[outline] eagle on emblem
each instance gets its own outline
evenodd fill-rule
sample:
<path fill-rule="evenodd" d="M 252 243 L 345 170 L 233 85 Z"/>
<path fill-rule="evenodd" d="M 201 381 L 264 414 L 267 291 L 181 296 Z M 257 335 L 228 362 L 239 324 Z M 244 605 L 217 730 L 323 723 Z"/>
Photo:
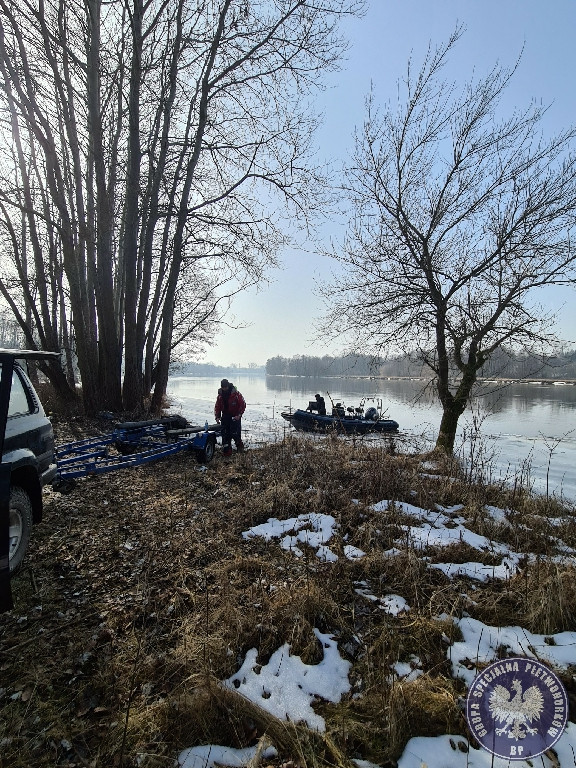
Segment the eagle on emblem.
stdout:
<path fill-rule="evenodd" d="M 492 691 L 489 700 L 490 704 L 489 711 L 496 722 L 504 723 L 503 728 L 496 728 L 496 735 L 507 734 L 508 738 L 512 738 L 517 740 L 525 738 L 527 734 L 537 734 L 537 729 L 530 727 L 530 723 L 540 718 L 544 705 L 544 699 L 539 687 L 532 685 L 523 693 L 522 684 L 518 679 L 514 679 L 511 686 L 513 693 L 507 688 L 501 685 L 496 685 Z"/>

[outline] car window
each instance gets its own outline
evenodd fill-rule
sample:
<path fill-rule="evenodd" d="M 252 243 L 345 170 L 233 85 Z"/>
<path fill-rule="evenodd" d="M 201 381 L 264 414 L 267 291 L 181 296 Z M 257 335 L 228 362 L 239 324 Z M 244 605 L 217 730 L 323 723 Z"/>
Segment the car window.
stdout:
<path fill-rule="evenodd" d="M 26 414 L 31 412 L 30 401 L 26 390 L 18 374 L 17 370 L 14 370 L 13 374 L 9 408 L 8 417 L 12 416 Z"/>

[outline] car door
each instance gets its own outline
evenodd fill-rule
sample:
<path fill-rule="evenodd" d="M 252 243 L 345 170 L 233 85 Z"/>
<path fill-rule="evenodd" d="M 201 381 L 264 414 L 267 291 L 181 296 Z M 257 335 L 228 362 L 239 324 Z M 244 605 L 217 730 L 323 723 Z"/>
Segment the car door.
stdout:
<path fill-rule="evenodd" d="M 4 456 L 13 463 L 13 470 L 23 463 L 37 465 L 39 476 L 45 471 L 53 460 L 54 443 L 51 423 L 46 417 L 30 383 L 22 369 L 16 365 L 13 372 L 12 384 L 4 445 Z"/>

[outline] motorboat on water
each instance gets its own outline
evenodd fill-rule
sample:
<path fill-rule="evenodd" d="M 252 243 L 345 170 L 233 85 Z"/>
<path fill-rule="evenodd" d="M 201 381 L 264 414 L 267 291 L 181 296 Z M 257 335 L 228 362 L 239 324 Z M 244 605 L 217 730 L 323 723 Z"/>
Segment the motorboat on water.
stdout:
<path fill-rule="evenodd" d="M 280 412 L 281 416 L 299 431 L 314 432 L 327 432 L 334 431 L 338 433 L 348 434 L 388 433 L 398 431 L 399 425 L 397 421 L 384 417 L 381 405 L 364 410 L 364 400 L 357 409 L 350 407 L 346 408 L 340 403 L 333 404 L 330 415 L 321 407 L 319 407 L 318 395 L 316 401 L 310 401 L 307 409 L 299 409 Z"/>

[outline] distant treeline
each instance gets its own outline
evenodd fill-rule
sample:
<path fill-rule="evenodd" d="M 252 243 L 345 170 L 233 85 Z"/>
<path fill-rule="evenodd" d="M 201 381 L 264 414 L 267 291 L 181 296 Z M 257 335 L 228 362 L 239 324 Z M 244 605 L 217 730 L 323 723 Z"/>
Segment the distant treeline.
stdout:
<path fill-rule="evenodd" d="M 319 357 L 301 355 L 290 358 L 278 356 L 267 360 L 265 370 L 268 375 L 279 375 L 325 377 L 431 377 L 431 370 L 408 356 L 397 357 L 384 360 L 365 355 L 356 355 L 350 354 L 340 357 L 323 356 Z M 491 379 L 507 378 L 514 379 L 536 378 L 541 379 L 576 379 L 576 350 L 563 350 L 554 356 L 544 357 L 516 354 L 510 351 L 498 350 L 482 369 L 480 377 Z"/>
<path fill-rule="evenodd" d="M 483 368 L 480 374 L 482 378 L 541 379 L 576 379 L 576 349 L 568 349 L 546 357 L 515 354 L 509 351 L 497 350 Z"/>
<path fill-rule="evenodd" d="M 383 362 L 375 361 L 372 357 L 361 355 L 348 355 L 341 357 L 333 357 L 329 356 L 317 357 L 303 355 L 289 358 L 279 356 L 268 359 L 265 366 L 267 375 L 281 375 L 327 377 L 360 376 L 377 376 Z"/>
<path fill-rule="evenodd" d="M 171 366 L 171 375 L 194 376 L 215 376 L 231 378 L 236 374 L 243 374 L 247 375 L 254 374 L 265 374 L 265 368 L 254 363 L 244 367 L 233 364 L 227 366 L 217 365 L 213 363 L 209 363 L 181 362 Z"/>
<path fill-rule="evenodd" d="M 300 355 L 289 358 L 278 356 L 268 359 L 264 367 L 251 362 L 246 368 L 233 364 L 225 366 L 208 363 L 184 362 L 172 366 L 172 375 L 205 376 L 215 376 L 232 378 L 236 375 L 276 375 L 322 377 L 383 377 L 430 378 L 431 372 L 427 367 L 407 356 L 384 359 L 366 355 L 348 354 L 340 357 L 328 356 L 323 357 Z M 490 379 L 508 378 L 513 379 L 576 379 L 576 350 L 570 349 L 546 358 L 517 354 L 507 351 L 498 350 L 483 368 L 480 377 Z"/>

